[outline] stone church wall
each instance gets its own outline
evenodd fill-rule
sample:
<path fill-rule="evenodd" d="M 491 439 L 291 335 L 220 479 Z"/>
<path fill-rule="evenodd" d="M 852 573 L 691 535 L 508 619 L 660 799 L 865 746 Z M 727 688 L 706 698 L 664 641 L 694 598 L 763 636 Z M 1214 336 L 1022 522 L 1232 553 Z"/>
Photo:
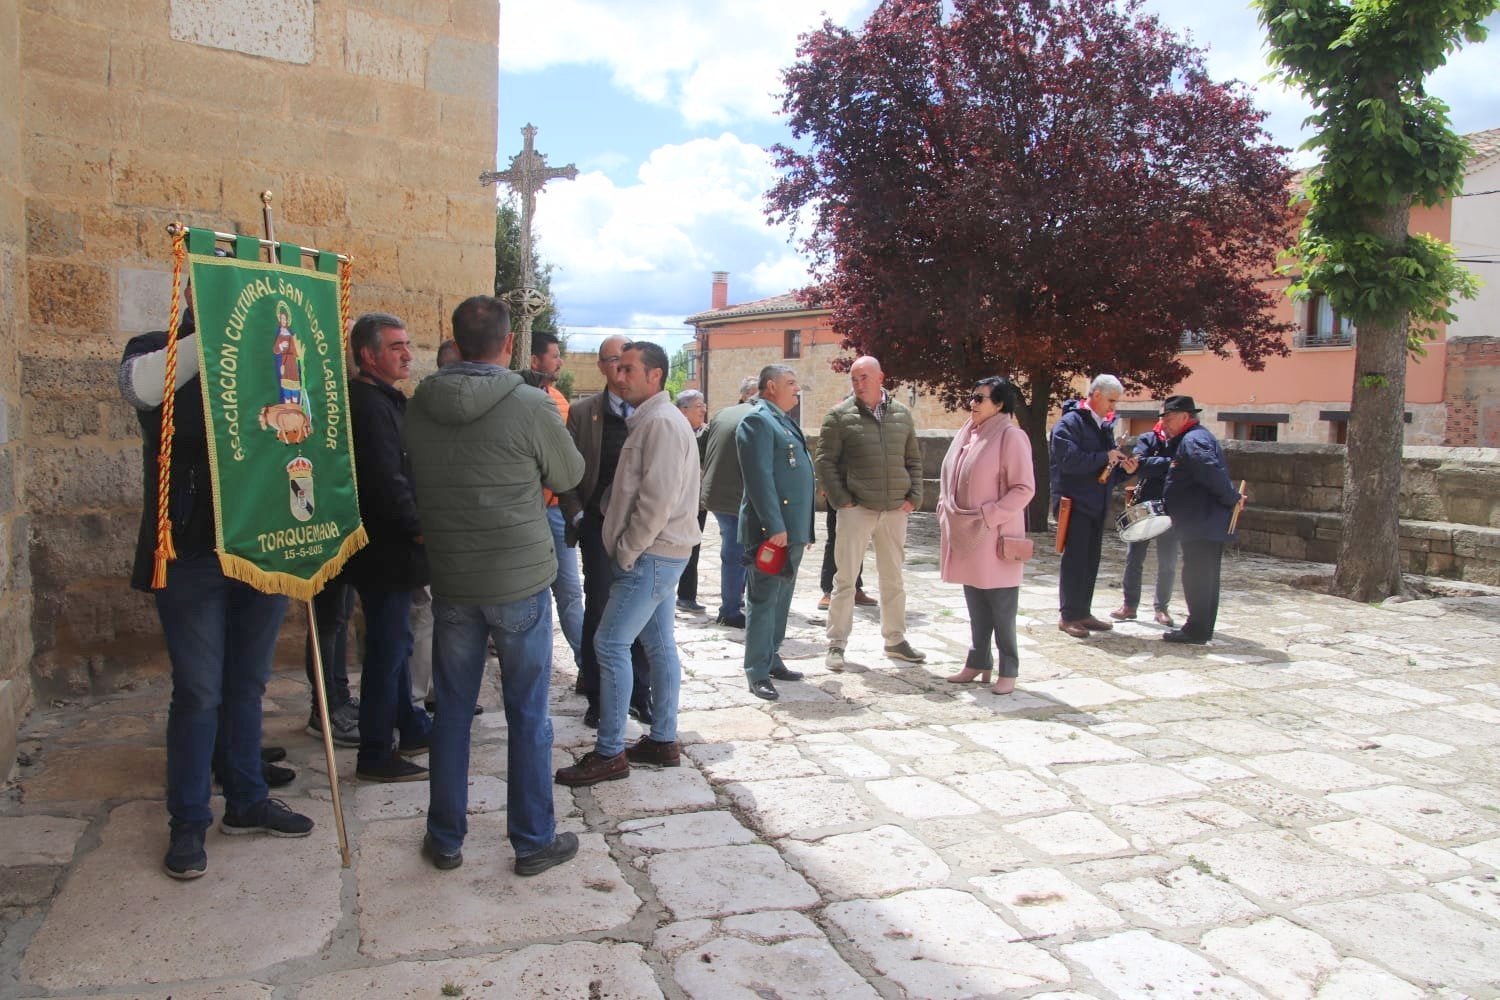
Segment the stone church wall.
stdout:
<path fill-rule="evenodd" d="M 171 261 L 167 222 L 262 235 L 260 191 L 273 191 L 277 237 L 287 242 L 350 253 L 354 259 L 353 311 L 386 310 L 406 319 L 425 370 L 457 302 L 492 288 L 495 192 L 477 179 L 496 162 L 498 4 L 493 0 L 268 0 L 242 4 L 189 0 L 0 0 L 0 400 L 0 537 L 7 573 L 0 594 L 0 774 L 8 769 L 6 705 L 32 685 L 44 696 L 110 688 L 165 666 L 150 600 L 125 586 L 141 504 L 139 442 L 134 415 L 120 400 L 115 377 L 122 345 L 134 334 L 164 327 L 170 303 Z"/>

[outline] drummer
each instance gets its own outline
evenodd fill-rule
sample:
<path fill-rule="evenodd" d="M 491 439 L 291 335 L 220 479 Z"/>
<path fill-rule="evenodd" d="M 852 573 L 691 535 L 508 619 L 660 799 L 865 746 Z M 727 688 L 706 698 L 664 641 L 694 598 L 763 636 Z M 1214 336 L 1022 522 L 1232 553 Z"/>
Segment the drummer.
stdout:
<path fill-rule="evenodd" d="M 1138 464 L 1138 479 L 1133 487 L 1127 486 L 1127 504 L 1141 504 L 1161 500 L 1169 464 L 1175 452 L 1178 439 L 1169 438 L 1159 419 L 1154 427 L 1138 436 L 1133 448 Z M 1175 627 L 1169 609 L 1174 587 L 1179 550 L 1177 533 L 1171 528 L 1155 537 L 1157 545 L 1154 604 L 1155 622 L 1168 628 Z M 1144 567 L 1152 538 L 1127 542 L 1123 584 L 1123 604 L 1110 615 L 1117 621 L 1136 620 Z"/>
<path fill-rule="evenodd" d="M 1166 632 L 1162 637 L 1166 642 L 1206 644 L 1214 634 L 1219 599 L 1221 559 L 1224 544 L 1230 537 L 1233 512 L 1246 498 L 1231 484 L 1222 447 L 1212 433 L 1195 419 L 1200 411 L 1191 396 L 1178 395 L 1167 398 L 1161 412 L 1161 426 L 1175 445 L 1175 454 L 1169 465 L 1164 486 L 1164 502 L 1180 540 L 1183 559 L 1183 587 L 1189 615 L 1180 629 Z"/>

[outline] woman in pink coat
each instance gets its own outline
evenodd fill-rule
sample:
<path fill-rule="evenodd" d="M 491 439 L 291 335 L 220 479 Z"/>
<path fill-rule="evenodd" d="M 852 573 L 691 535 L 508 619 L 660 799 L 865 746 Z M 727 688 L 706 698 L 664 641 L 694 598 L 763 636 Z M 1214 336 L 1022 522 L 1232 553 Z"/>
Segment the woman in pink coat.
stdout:
<path fill-rule="evenodd" d="M 968 401 L 971 417 L 957 433 L 943 462 L 938 512 L 941 535 L 940 577 L 946 582 L 962 584 L 971 622 L 971 645 L 963 671 L 946 678 L 949 683 L 989 682 L 993 664 L 989 646 L 993 635 L 999 658 L 999 678 L 990 690 L 999 695 L 1013 692 L 1019 668 L 1015 623 L 1024 562 L 1002 556 L 1003 539 L 1026 540 L 1025 509 L 1035 492 L 1031 446 L 1013 417 L 1021 400 L 1018 390 L 1004 377 L 990 377 L 979 381 Z"/>

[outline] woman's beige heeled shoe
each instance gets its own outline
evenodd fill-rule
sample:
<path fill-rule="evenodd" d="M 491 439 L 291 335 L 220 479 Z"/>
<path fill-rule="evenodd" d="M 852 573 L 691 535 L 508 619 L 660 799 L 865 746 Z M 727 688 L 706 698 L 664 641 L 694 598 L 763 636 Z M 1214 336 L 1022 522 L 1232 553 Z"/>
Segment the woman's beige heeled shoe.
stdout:
<path fill-rule="evenodd" d="M 1014 691 L 1017 678 L 1011 677 L 1000 677 L 991 688 L 991 692 L 997 695 L 1009 694 Z"/>
<path fill-rule="evenodd" d="M 961 684 L 973 682 L 977 679 L 982 683 L 989 683 L 992 670 L 982 670 L 964 667 L 959 673 L 947 677 L 946 682 L 953 684 Z"/>

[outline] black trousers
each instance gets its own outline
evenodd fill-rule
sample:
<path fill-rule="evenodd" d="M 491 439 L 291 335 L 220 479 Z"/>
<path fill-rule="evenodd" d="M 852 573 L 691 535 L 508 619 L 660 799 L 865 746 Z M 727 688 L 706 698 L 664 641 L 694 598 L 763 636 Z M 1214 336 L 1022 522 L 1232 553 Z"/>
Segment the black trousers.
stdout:
<path fill-rule="evenodd" d="M 1193 637 L 1205 640 L 1212 638 L 1215 629 L 1219 600 L 1221 566 L 1224 543 L 1215 540 L 1181 539 L 1183 592 L 1189 615 L 1181 628 L 1183 632 Z"/>
<path fill-rule="evenodd" d="M 679 581 L 677 599 L 696 602 L 698 586 L 698 567 L 701 544 L 694 546 Z M 700 530 L 700 535 L 706 524 L 707 510 L 700 510 L 698 517 L 698 526 Z"/>
<path fill-rule="evenodd" d="M 825 545 L 822 562 L 820 578 L 821 590 L 823 594 L 832 594 L 836 572 L 835 546 L 836 538 L 836 510 L 830 506 L 826 513 L 826 526 Z M 863 590 L 862 566 L 856 580 L 856 590 Z"/>
<path fill-rule="evenodd" d="M 605 549 L 602 538 L 602 517 L 586 512 L 579 526 L 578 541 L 583 573 L 584 613 L 582 626 L 579 677 L 590 706 L 598 706 L 600 674 L 594 639 L 608 601 L 612 581 L 611 556 Z M 637 639 L 631 646 L 633 681 L 631 704 L 637 707 L 650 707 L 650 668 L 642 643 Z"/>
<path fill-rule="evenodd" d="M 1059 588 L 1060 606 L 1060 618 L 1064 621 L 1074 621 L 1090 617 L 1095 586 L 1101 554 L 1104 525 L 1103 515 L 1093 516 L 1081 512 L 1075 507 L 1072 512 L 1066 539 L 1066 546 L 1061 559 Z"/>
<path fill-rule="evenodd" d="M 971 631 L 971 645 L 964 668 L 985 671 L 992 669 L 994 661 L 989 650 L 992 636 L 998 653 L 999 677 L 1019 677 L 1019 661 L 1016 628 L 1019 592 L 1019 587 L 983 589 L 965 585 L 963 590 L 970 617 Z"/>
<path fill-rule="evenodd" d="M 325 690 L 330 713 L 350 700 L 347 671 L 348 624 L 352 614 L 356 588 L 335 578 L 313 598 L 314 617 L 318 634 L 318 645 L 324 673 Z M 305 643 L 305 670 L 310 689 L 314 682 L 314 668 L 311 637 L 310 633 Z"/>

